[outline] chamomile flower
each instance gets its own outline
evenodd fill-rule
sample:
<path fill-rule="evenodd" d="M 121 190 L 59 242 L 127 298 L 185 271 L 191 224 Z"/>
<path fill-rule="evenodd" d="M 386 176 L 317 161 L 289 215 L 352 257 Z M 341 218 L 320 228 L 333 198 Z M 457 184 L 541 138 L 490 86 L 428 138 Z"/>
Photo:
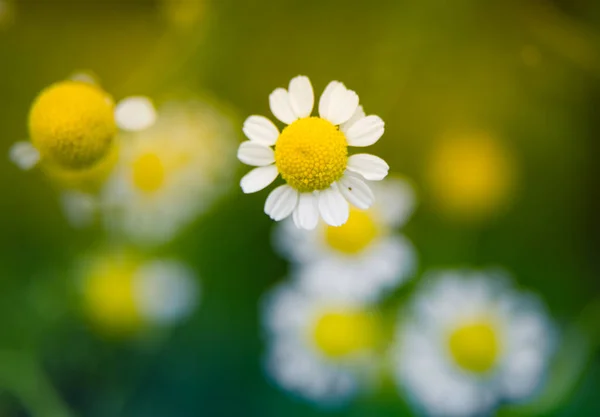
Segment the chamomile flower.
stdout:
<path fill-rule="evenodd" d="M 500 402 L 518 401 L 532 395 L 543 381 L 553 345 L 553 332 L 545 311 L 539 300 L 530 294 L 520 293 L 511 288 L 507 279 L 492 273 L 457 271 L 444 271 L 430 276 L 426 286 L 416 296 L 408 312 L 401 313 L 394 350 L 396 376 L 399 384 L 417 406 L 433 416 L 479 416 L 491 414 Z"/>
<path fill-rule="evenodd" d="M 121 142 L 121 153 L 118 165 L 101 193 L 100 206 L 106 226 L 111 232 L 139 244 L 148 245 L 164 243 L 173 238 L 178 231 L 192 221 L 212 203 L 228 187 L 230 166 L 236 159 L 227 157 L 235 150 L 234 134 L 228 119 L 209 104 L 197 102 L 169 103 L 160 109 L 155 123 L 149 128 L 128 134 Z"/>
<path fill-rule="evenodd" d="M 387 175 L 389 167 L 381 158 L 368 154 L 348 155 L 348 147 L 367 147 L 377 142 L 384 132 L 384 122 L 376 115 L 365 116 L 356 93 L 337 81 L 329 83 L 319 100 L 319 117 L 311 116 L 314 103 L 314 95 L 311 83 L 306 76 L 298 76 L 291 80 L 288 90 L 277 88 L 269 97 L 271 111 L 276 118 L 287 125 L 281 132 L 270 120 L 262 116 L 250 116 L 244 123 L 243 130 L 249 141 L 243 142 L 238 149 L 238 158 L 245 164 L 257 167 L 241 179 L 241 188 L 246 193 L 254 193 L 267 187 L 280 175 L 286 183 L 273 190 L 266 200 L 265 211 L 273 220 L 280 221 L 291 215 L 296 226 L 303 229 L 315 229 L 321 216 L 328 225 L 341 226 L 349 219 L 349 203 L 360 209 L 367 209 L 373 202 L 373 194 L 364 180 L 382 180 Z"/>
<path fill-rule="evenodd" d="M 278 286 L 267 296 L 263 305 L 262 318 L 266 331 L 268 345 L 265 360 L 265 370 L 273 381 L 284 389 L 304 399 L 326 406 L 343 404 L 373 384 L 378 370 L 377 351 L 380 344 L 380 323 L 377 315 L 373 308 L 363 304 L 335 298 L 308 294 L 293 283 L 286 283 Z"/>
<path fill-rule="evenodd" d="M 111 252 L 86 259 L 81 269 L 81 282 L 83 307 L 93 325 L 106 334 L 123 335 L 134 333 L 148 326 L 164 326 L 179 322 L 192 312 L 198 301 L 199 291 L 195 273 L 182 263 L 169 259 L 144 260 L 131 254 Z"/>
<path fill-rule="evenodd" d="M 416 200 L 414 190 L 407 181 L 396 178 L 389 178 L 384 181 L 372 185 L 376 199 L 374 205 L 368 210 L 351 209 L 348 222 L 338 228 L 322 223 L 314 230 L 310 231 L 299 229 L 289 220 L 282 222 L 275 231 L 274 247 L 297 266 L 296 276 L 303 287 L 311 292 L 333 293 L 350 299 L 374 301 L 406 280 L 414 269 L 416 261 L 415 251 L 411 243 L 403 236 L 394 232 L 406 222 L 414 210 Z"/>

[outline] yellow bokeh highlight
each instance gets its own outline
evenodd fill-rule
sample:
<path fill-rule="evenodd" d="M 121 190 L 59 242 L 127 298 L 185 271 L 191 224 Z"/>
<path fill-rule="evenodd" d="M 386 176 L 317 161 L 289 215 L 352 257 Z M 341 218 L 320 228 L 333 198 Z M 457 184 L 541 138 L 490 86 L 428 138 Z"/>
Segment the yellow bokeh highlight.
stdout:
<path fill-rule="evenodd" d="M 84 283 L 84 307 L 90 319 L 102 332 L 113 335 L 126 335 L 137 331 L 143 323 L 135 300 L 134 287 L 134 276 L 139 264 L 131 258 L 109 256 L 104 259 L 97 259 L 87 272 Z"/>
<path fill-rule="evenodd" d="M 339 227 L 327 226 L 325 233 L 325 240 L 329 247 L 344 254 L 353 255 L 360 253 L 372 243 L 378 236 L 381 232 L 379 226 L 373 217 L 373 211 L 363 211 L 355 208 L 351 208 L 348 222 Z"/>
<path fill-rule="evenodd" d="M 492 323 L 483 321 L 469 323 L 458 327 L 451 332 L 448 340 L 449 348 L 452 357 L 458 366 L 468 371 L 476 373 L 485 373 L 491 370 L 497 362 L 500 351 L 500 347 L 497 332 Z"/>
<path fill-rule="evenodd" d="M 105 157 L 109 151 L 117 130 L 114 118 L 114 104 L 109 95 L 98 87 L 88 83 L 73 81 L 64 81 L 55 84 L 43 90 L 33 103 L 29 116 L 29 129 L 31 141 L 40 153 L 42 160 L 48 160 L 51 164 L 67 169 L 84 169 L 92 166 Z"/>
<path fill-rule="evenodd" d="M 510 200 L 514 188 L 515 174 L 514 162 L 510 153 L 500 142 L 495 140 L 486 133 L 479 132 L 465 135 L 453 135 L 444 137 L 434 148 L 429 160 L 428 173 L 429 186 L 438 207 L 451 217 L 476 220 L 490 216 L 505 207 Z"/>
<path fill-rule="evenodd" d="M 346 168 L 348 152 L 346 139 L 343 133 L 329 121 L 316 117 L 309 117 L 297 120 L 285 128 L 278 138 L 275 148 L 275 157 L 276 165 L 283 179 L 291 186 L 301 192 L 308 192 L 326 189 L 334 182 L 341 178 Z"/>
<path fill-rule="evenodd" d="M 374 315 L 366 311 L 351 310 L 347 311 L 341 311 L 331 311 L 323 313 L 318 319 L 315 324 L 313 332 L 313 337 L 317 348 L 327 356 L 333 358 L 340 358 L 376 347 L 379 330 L 379 324 Z"/>
<path fill-rule="evenodd" d="M 133 183 L 135 187 L 144 192 L 151 193 L 160 189 L 165 180 L 165 167 L 159 156 L 154 153 L 147 153 L 140 156 L 133 162 L 132 169 Z"/>

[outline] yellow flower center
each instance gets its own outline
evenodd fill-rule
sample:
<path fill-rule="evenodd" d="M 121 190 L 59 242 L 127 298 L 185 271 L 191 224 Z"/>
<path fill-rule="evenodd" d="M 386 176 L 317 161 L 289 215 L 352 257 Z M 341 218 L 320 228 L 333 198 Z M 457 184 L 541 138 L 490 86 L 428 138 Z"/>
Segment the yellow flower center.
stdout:
<path fill-rule="evenodd" d="M 114 104 L 111 98 L 99 88 L 87 83 L 71 81 L 65 81 L 53 85 L 42 91 L 33 104 L 29 116 L 29 128 L 31 141 L 40 152 L 43 157 L 64 168 L 80 169 L 89 167 L 105 156 L 109 150 L 116 131 L 114 116 Z"/>
<path fill-rule="evenodd" d="M 317 117 L 310 117 L 297 120 L 284 129 L 277 140 L 275 148 L 275 163 L 283 179 L 291 186 L 301 192 L 308 192 L 326 189 L 334 182 L 341 178 L 346 168 L 348 155 L 346 138 L 340 130 L 328 121 Z"/>
<path fill-rule="evenodd" d="M 376 344 L 378 327 L 375 318 L 366 312 L 362 311 L 333 311 L 324 314 L 318 319 L 314 328 L 314 340 L 318 348 L 326 355 L 333 358 L 340 358 L 372 347 Z"/>
<path fill-rule="evenodd" d="M 327 226 L 325 233 L 325 238 L 328 245 L 334 249 L 340 252 L 351 255 L 356 254 L 362 251 L 376 238 L 379 233 L 378 225 L 375 222 L 370 212 L 352 208 L 347 223 L 339 227 Z"/>
<path fill-rule="evenodd" d="M 109 259 L 94 266 L 89 273 L 84 290 L 84 296 L 85 306 L 91 319 L 104 331 L 117 334 L 129 333 L 136 330 L 142 322 L 134 297 L 133 279 L 136 268 L 134 263 L 126 261 Z"/>
<path fill-rule="evenodd" d="M 457 364 L 464 369 L 476 373 L 484 373 L 492 369 L 496 363 L 499 356 L 500 347 L 496 330 L 491 323 L 482 321 L 468 324 L 458 327 L 451 332 L 448 342 L 451 355 Z"/>
<path fill-rule="evenodd" d="M 163 163 L 157 155 L 153 153 L 148 153 L 141 156 L 133 162 L 133 184 L 141 191 L 150 193 L 158 190 L 163 184 L 165 180 L 165 168 Z"/>

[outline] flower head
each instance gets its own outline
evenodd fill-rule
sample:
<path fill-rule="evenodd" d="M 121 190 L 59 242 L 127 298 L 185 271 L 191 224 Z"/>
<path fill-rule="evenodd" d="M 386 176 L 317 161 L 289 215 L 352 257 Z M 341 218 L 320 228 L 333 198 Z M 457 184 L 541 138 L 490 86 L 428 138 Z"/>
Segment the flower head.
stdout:
<path fill-rule="evenodd" d="M 378 369 L 377 355 L 381 345 L 381 324 L 378 315 L 372 306 L 340 299 L 333 295 L 319 295 L 309 294 L 293 283 L 286 283 L 278 286 L 266 297 L 262 317 L 268 339 L 267 355 L 265 364 L 267 373 L 281 387 L 307 400 L 324 405 L 339 405 L 348 401 L 360 391 L 371 385 Z"/>
<path fill-rule="evenodd" d="M 179 230 L 191 222 L 212 203 L 229 184 L 230 164 L 236 161 L 229 157 L 235 147 L 233 129 L 227 117 L 206 102 L 194 101 L 169 103 L 160 108 L 156 122 L 150 127 L 141 131 L 124 134 L 121 143 L 120 156 L 117 166 L 101 192 L 100 205 L 105 223 L 109 230 L 130 241 L 148 246 L 165 243 L 174 237 Z M 145 123 L 146 117 L 124 117 L 128 125 L 137 126 Z M 129 103 L 138 109 L 133 114 L 139 114 L 139 108 L 144 109 L 145 103 Z"/>
<path fill-rule="evenodd" d="M 529 294 L 520 293 L 512 289 L 508 280 L 498 274 L 463 271 L 443 271 L 431 275 L 425 282 L 429 284 L 417 294 L 407 313 L 401 312 L 394 349 L 397 382 L 417 405 L 433 416 L 471 416 L 488 415 L 500 402 L 521 400 L 531 395 L 541 384 L 552 352 L 553 332 L 545 311 L 539 300 Z"/>
<path fill-rule="evenodd" d="M 414 210 L 416 199 L 413 188 L 407 181 L 397 178 L 388 178 L 381 182 L 372 184 L 376 201 L 370 209 L 366 210 L 351 208 L 348 222 L 341 226 L 335 227 L 322 223 L 312 231 L 298 229 L 290 219 L 283 222 L 276 228 L 274 236 L 274 248 L 293 262 L 295 271 L 293 275 L 302 287 L 311 292 L 330 293 L 356 300 L 375 301 L 405 282 L 414 270 L 416 262 L 415 250 L 409 240 L 396 232 L 397 228 L 405 224 Z"/>
<path fill-rule="evenodd" d="M 84 265 L 81 272 L 82 284 L 83 306 L 91 322 L 102 332 L 113 335 L 124 335 L 134 333 L 147 326 L 156 326 L 173 324 L 190 314 L 197 302 L 198 290 L 195 274 L 185 265 L 173 260 L 165 259 L 144 260 L 129 253 L 111 253 L 91 257 Z"/>
<path fill-rule="evenodd" d="M 367 209 L 373 202 L 373 195 L 364 180 L 382 180 L 387 174 L 389 167 L 381 158 L 368 154 L 349 155 L 348 146 L 363 147 L 374 144 L 384 133 L 384 122 L 377 116 L 365 116 L 356 93 L 348 89 L 341 82 L 333 81 L 327 86 L 319 101 L 319 117 L 311 117 L 314 103 L 314 94 L 309 78 L 299 75 L 291 80 L 288 91 L 279 87 L 269 97 L 271 110 L 276 118 L 287 125 L 281 132 L 270 120 L 262 116 L 251 116 L 245 121 L 243 130 L 249 140 L 241 144 L 238 151 L 238 157 L 243 163 L 257 167 L 241 179 L 241 187 L 245 193 L 257 192 L 268 186 L 280 175 L 286 183 L 272 191 L 265 204 L 265 212 L 274 220 L 279 221 L 291 215 L 297 227 L 305 229 L 315 229 L 320 215 L 331 226 L 340 226 L 348 221 L 349 211 L 348 202 L 361 209 Z"/>
<path fill-rule="evenodd" d="M 97 86 L 85 82 L 69 81 L 64 81 L 55 84 L 42 91 L 33 104 L 29 116 L 29 124 L 30 138 L 34 147 L 38 150 L 42 159 L 47 159 L 52 163 L 67 169 L 80 169 L 89 167 L 99 161 L 108 153 L 117 130 L 114 115 L 114 104 L 109 95 Z"/>

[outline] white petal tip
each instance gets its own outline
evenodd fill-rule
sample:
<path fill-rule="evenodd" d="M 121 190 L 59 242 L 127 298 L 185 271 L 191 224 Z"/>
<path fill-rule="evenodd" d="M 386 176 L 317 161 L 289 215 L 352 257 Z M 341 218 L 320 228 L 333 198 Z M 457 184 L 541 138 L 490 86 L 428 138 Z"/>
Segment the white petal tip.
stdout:
<path fill-rule="evenodd" d="M 122 130 L 129 131 L 140 131 L 149 128 L 155 123 L 157 116 L 155 108 L 152 102 L 149 98 L 142 96 L 133 96 L 124 99 L 119 102 L 115 109 L 115 119 L 117 124 Z"/>
<path fill-rule="evenodd" d="M 36 166 L 40 159 L 40 155 L 38 150 L 29 142 L 25 141 L 21 141 L 16 143 L 12 145 L 9 151 L 9 158 L 16 166 L 22 170 L 26 171 L 31 169 Z"/>

